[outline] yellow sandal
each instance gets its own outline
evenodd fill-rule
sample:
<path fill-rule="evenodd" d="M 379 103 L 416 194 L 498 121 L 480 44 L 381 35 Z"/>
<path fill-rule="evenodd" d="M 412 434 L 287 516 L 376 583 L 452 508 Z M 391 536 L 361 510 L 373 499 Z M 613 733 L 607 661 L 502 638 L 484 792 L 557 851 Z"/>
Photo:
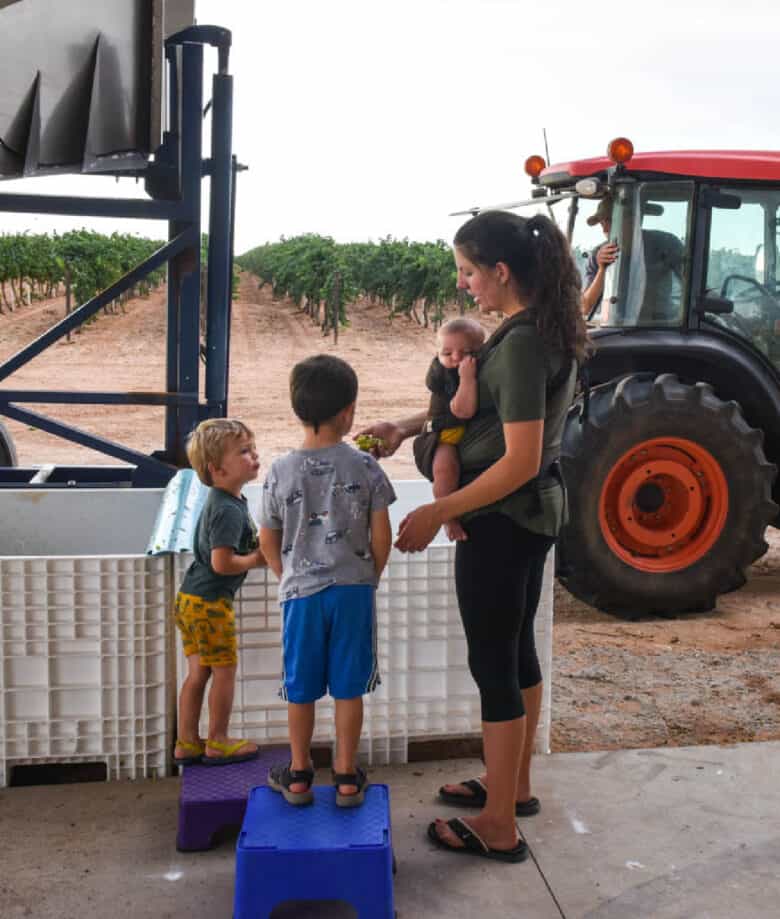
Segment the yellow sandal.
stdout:
<path fill-rule="evenodd" d="M 204 753 L 201 762 L 206 765 L 212 766 L 225 765 L 249 761 L 257 758 L 259 754 L 259 748 L 247 753 L 239 755 L 237 751 L 251 742 L 242 739 L 233 744 L 229 744 L 210 739 L 206 741 L 205 745 L 207 749 L 218 750 L 221 756 L 210 756 Z"/>
<path fill-rule="evenodd" d="M 201 740 L 195 743 L 177 739 L 176 746 L 188 752 L 188 755 L 183 757 L 176 757 L 174 749 L 174 764 L 181 766 L 200 764 L 205 753 L 205 745 Z"/>

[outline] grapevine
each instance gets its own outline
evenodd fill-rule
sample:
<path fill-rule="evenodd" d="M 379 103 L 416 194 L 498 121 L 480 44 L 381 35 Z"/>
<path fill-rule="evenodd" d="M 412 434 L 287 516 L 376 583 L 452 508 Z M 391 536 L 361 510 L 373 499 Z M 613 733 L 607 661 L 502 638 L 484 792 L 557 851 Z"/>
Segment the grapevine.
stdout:
<path fill-rule="evenodd" d="M 114 233 L 110 236 L 80 229 L 62 234 L 0 234 L 0 316 L 36 301 L 61 295 L 69 282 L 75 306 L 85 302 L 113 283 L 159 248 L 164 243 L 127 234 Z M 156 286 L 165 278 L 165 269 L 158 269 L 121 297 L 120 306 L 132 295 L 147 296 L 151 288 Z"/>
<path fill-rule="evenodd" d="M 416 319 L 421 325 L 437 327 L 442 322 L 444 306 L 457 300 L 456 275 L 451 248 L 441 240 L 431 243 L 421 243 L 387 237 L 376 243 L 337 244 L 332 238 L 308 234 L 257 247 L 236 259 L 240 267 L 255 274 L 272 288 L 275 297 L 289 297 L 326 330 L 333 322 L 333 316 L 338 315 L 340 325 L 348 325 L 347 305 L 362 297 L 387 307 L 390 319 L 402 315 Z"/>

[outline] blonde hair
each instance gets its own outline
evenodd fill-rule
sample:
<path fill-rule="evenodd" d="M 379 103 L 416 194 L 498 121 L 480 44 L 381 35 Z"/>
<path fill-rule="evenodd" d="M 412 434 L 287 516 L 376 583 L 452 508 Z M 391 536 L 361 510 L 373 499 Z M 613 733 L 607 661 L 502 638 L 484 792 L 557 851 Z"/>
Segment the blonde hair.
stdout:
<path fill-rule="evenodd" d="M 437 333 L 437 340 L 440 346 L 444 335 L 453 334 L 461 334 L 466 336 L 472 346 L 480 346 L 484 343 L 486 336 L 485 331 L 481 325 L 473 319 L 466 317 L 459 317 L 450 320 L 441 325 Z"/>
<path fill-rule="evenodd" d="M 189 461 L 201 481 L 209 487 L 214 484 L 209 470 L 209 464 L 219 467 L 229 441 L 246 437 L 254 441 L 254 434 L 243 422 L 232 419 L 217 418 L 202 421 L 190 435 L 187 442 L 186 450 Z"/>

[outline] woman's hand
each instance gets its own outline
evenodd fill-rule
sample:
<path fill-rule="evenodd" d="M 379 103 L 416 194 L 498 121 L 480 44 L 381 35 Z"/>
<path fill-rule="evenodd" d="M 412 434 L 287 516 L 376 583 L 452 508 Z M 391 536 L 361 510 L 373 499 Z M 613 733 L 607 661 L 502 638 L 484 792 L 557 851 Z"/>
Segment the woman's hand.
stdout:
<path fill-rule="evenodd" d="M 441 514 L 435 502 L 420 506 L 408 514 L 401 522 L 394 546 L 404 552 L 414 552 L 424 550 L 434 538 L 442 524 Z"/>
<path fill-rule="evenodd" d="M 378 422 L 359 430 L 352 439 L 356 441 L 358 437 L 366 435 L 381 439 L 382 443 L 371 448 L 369 452 L 377 458 L 390 456 L 398 449 L 404 438 L 404 432 L 400 426 L 392 422 Z"/>

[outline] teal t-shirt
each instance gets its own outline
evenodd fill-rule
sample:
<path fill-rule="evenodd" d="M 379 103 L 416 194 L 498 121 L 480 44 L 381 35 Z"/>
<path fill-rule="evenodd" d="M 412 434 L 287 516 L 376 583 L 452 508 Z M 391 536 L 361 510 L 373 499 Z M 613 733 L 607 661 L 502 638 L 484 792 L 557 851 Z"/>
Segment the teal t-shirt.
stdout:
<path fill-rule="evenodd" d="M 561 368 L 564 355 L 546 346 L 530 317 L 528 322 L 518 322 L 489 354 L 479 369 L 478 380 L 479 407 L 475 416 L 466 423 L 464 435 L 458 447 L 462 471 L 462 484 L 471 480 L 505 454 L 503 423 L 544 420 L 542 469 L 559 456 L 566 417 L 574 395 L 577 369 L 574 361 L 567 381 L 548 397 L 547 383 Z M 539 490 L 540 514 L 535 496 L 527 492 L 515 492 L 494 503 L 464 515 L 464 521 L 476 515 L 494 512 L 504 513 L 528 530 L 552 537 L 557 536 L 564 521 L 564 492 L 557 483 L 552 482 Z"/>
<path fill-rule="evenodd" d="M 211 568 L 211 551 L 215 548 L 230 547 L 236 554 L 246 555 L 258 548 L 257 529 L 249 513 L 246 500 L 243 496 L 237 497 L 212 486 L 195 529 L 194 538 L 194 560 L 188 569 L 181 584 L 180 591 L 210 600 L 215 600 L 223 597 L 231 600 L 246 578 L 246 572 L 234 575 L 220 575 Z"/>

